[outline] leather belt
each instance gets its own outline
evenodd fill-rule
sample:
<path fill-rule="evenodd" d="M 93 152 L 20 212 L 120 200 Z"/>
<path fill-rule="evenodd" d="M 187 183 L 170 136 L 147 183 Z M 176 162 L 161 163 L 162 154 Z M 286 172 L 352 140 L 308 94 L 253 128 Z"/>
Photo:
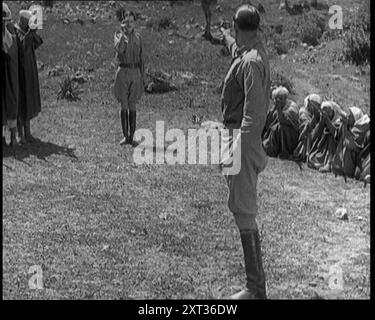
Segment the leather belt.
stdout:
<path fill-rule="evenodd" d="M 122 68 L 126 68 L 133 69 L 141 68 L 141 63 L 121 63 L 118 65 Z"/>

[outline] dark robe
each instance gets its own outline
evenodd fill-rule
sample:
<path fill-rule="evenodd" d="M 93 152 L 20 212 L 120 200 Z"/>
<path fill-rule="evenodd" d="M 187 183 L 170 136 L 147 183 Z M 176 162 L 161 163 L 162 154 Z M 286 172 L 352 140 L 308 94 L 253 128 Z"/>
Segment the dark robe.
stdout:
<path fill-rule="evenodd" d="M 337 148 L 338 140 L 337 135 L 339 126 L 338 122 L 335 126 L 330 119 L 330 125 L 328 126 L 322 118 L 321 118 L 317 126 L 313 130 L 311 134 L 311 138 L 312 144 L 307 159 L 307 163 L 308 167 L 319 170 L 321 168 L 327 171 L 331 171 L 331 164 Z"/>
<path fill-rule="evenodd" d="M 363 148 L 361 151 L 358 156 L 357 167 L 355 173 L 355 178 L 359 180 L 369 182 L 370 170 L 370 153 L 371 155 L 370 148 L 370 129 L 368 129 L 364 138 L 363 144 Z"/>
<path fill-rule="evenodd" d="M 305 162 L 310 151 L 310 146 L 312 145 L 311 136 L 312 131 L 318 123 L 318 119 L 314 118 L 312 114 L 304 107 L 302 107 L 299 112 L 299 130 L 298 143 L 296 148 L 294 152 L 294 160 L 299 161 Z"/>
<path fill-rule="evenodd" d="M 5 77 L 5 72 L 2 72 L 2 125 L 5 126 L 7 122 L 6 118 L 5 101 L 5 82 L 6 84 Z M 2 57 L 1 58 L 1 64 L 2 70 L 5 70 L 6 62 L 5 63 L 6 57 L 5 53 L 2 49 L 1 53 Z"/>
<path fill-rule="evenodd" d="M 20 73 L 19 72 L 20 81 L 20 102 L 19 119 L 22 121 L 28 121 L 36 117 L 41 110 L 41 103 L 39 81 L 38 70 L 35 52 L 43 42 L 40 36 L 39 36 L 34 29 L 29 31 L 25 34 L 18 26 L 17 31 L 17 35 L 19 47 L 19 67 Z"/>
<path fill-rule="evenodd" d="M 12 35 L 12 39 L 13 39 L 11 47 L 5 53 L 2 49 L 3 73 L 3 115 L 3 119 L 2 124 L 6 125 L 8 121 L 13 121 L 17 120 L 18 113 L 19 107 L 19 66 L 18 47 L 16 37 L 12 28 L 11 24 L 8 23 L 7 26 L 8 30 Z"/>
<path fill-rule="evenodd" d="M 347 177 L 354 178 L 357 165 L 357 161 L 359 153 L 361 152 L 362 148 L 356 141 L 355 136 L 353 133 L 353 128 L 349 129 L 347 125 L 341 124 L 338 130 L 338 135 L 339 139 L 336 151 L 334 156 L 332 160 L 332 172 L 336 175 L 342 175 L 346 179 Z"/>
<path fill-rule="evenodd" d="M 292 155 L 298 143 L 299 131 L 298 106 L 293 101 L 287 100 L 286 105 L 280 113 L 275 107 L 270 110 L 267 115 L 265 127 L 264 127 L 262 136 L 264 148 L 268 156 L 273 157 L 287 158 Z"/>

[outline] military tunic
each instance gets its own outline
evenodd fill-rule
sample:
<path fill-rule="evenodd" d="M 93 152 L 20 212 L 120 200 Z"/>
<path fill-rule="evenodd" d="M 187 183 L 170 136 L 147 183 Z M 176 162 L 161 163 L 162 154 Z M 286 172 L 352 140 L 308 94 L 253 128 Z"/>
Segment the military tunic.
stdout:
<path fill-rule="evenodd" d="M 224 174 L 229 191 L 228 206 L 231 212 L 236 215 L 257 215 L 258 211 L 257 202 L 257 181 L 259 173 L 265 169 L 267 162 L 267 157 L 262 144 L 262 133 L 265 123 L 270 101 L 270 79 L 269 62 L 265 48 L 258 39 L 249 47 L 238 48 L 233 38 L 227 36 L 227 45 L 232 55 L 233 60 L 224 81 L 222 93 L 222 104 L 223 124 L 228 129 L 240 129 L 240 134 L 231 136 L 233 149 L 233 153 L 236 153 L 235 149 L 241 146 L 241 167 L 238 174 Z"/>
<path fill-rule="evenodd" d="M 140 100 L 144 90 L 143 82 L 144 76 L 144 55 L 141 35 L 134 31 L 127 36 L 127 42 L 122 36 L 119 40 L 115 41 L 115 48 L 119 65 L 118 69 L 116 73 L 114 88 L 114 94 L 116 99 L 125 106 L 125 109 L 135 110 L 137 102 Z"/>

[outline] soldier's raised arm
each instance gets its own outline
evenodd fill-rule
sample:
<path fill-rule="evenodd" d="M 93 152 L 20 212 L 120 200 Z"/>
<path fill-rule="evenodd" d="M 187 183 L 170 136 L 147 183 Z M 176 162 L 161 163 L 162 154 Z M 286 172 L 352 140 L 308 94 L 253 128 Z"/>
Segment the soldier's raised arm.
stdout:
<path fill-rule="evenodd" d="M 124 52 L 126 47 L 126 43 L 124 34 L 118 31 L 117 31 L 114 36 L 114 47 L 117 53 L 122 53 Z"/>
<path fill-rule="evenodd" d="M 238 49 L 238 47 L 236 43 L 234 38 L 230 35 L 230 33 L 229 29 L 227 29 L 221 28 L 220 30 L 222 34 L 223 40 L 230 53 L 232 57 L 232 58 L 236 57 Z"/>

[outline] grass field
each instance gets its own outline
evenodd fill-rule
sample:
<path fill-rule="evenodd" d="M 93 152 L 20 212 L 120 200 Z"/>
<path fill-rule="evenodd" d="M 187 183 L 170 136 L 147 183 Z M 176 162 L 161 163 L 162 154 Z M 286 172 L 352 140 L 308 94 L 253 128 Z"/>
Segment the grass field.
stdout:
<path fill-rule="evenodd" d="M 225 182 L 216 166 L 192 165 L 134 165 L 131 147 L 120 147 L 121 131 L 118 116 L 119 107 L 112 94 L 114 75 L 113 33 L 117 26 L 112 9 L 105 6 L 113 18 L 98 18 L 94 24 L 83 14 L 84 26 L 76 23 L 64 24 L 60 15 L 68 10 L 61 1 L 54 10 L 46 13 L 47 23 L 41 34 L 45 42 L 36 55 L 43 65 L 40 70 L 42 113 L 32 123 L 32 131 L 39 140 L 34 144 L 13 149 L 3 147 L 3 299 L 186 299 L 225 298 L 243 286 L 245 275 L 239 234 L 226 204 L 227 192 Z M 269 298 L 274 299 L 368 299 L 370 295 L 370 186 L 364 188 L 363 183 L 313 171 L 304 166 L 301 172 L 295 163 L 270 158 L 266 169 L 259 178 L 259 222 Z M 164 120 L 168 128 L 188 129 L 198 127 L 191 122 L 192 114 L 203 116 L 207 120 L 220 120 L 220 98 L 217 89 L 230 63 L 230 58 L 220 55 L 220 46 L 214 46 L 200 38 L 201 28 L 186 28 L 186 23 L 204 25 L 204 17 L 198 2 L 169 6 L 167 2 L 129 2 L 128 7 L 156 19 L 166 16 L 172 17 L 181 33 L 193 36 L 190 40 L 168 34 L 169 30 L 156 31 L 146 28 L 146 21 L 139 21 L 137 25 L 145 41 L 148 68 L 170 72 L 191 72 L 197 77 L 196 81 L 181 86 L 178 91 L 157 95 L 145 95 L 138 108 L 138 128 L 155 128 L 155 121 Z M 306 52 L 300 46 L 290 51 L 285 58 L 273 54 L 271 68 L 286 75 L 294 82 L 296 91 L 295 99 L 300 106 L 307 93 L 316 92 L 333 98 L 345 108 L 355 104 L 369 113 L 370 71 L 359 72 L 357 67 L 329 61 L 331 51 L 340 50 L 339 42 L 332 40 L 317 50 L 318 63 L 304 63 L 297 60 Z M 81 101 L 56 100 L 60 80 L 79 69 L 93 78 L 82 86 Z M 278 1 L 264 1 L 266 23 L 292 24 L 295 18 L 278 10 Z M 31 290 L 28 283 L 31 276 L 28 272 L 32 265 L 40 265 L 43 271 L 43 290 Z M 344 284 L 342 291 L 329 289 L 330 268 L 336 265 L 342 267 Z M 214 24 L 221 17 L 230 19 L 236 2 L 219 1 L 224 13 L 214 12 Z M 335 215 L 336 209 L 344 206 L 348 211 L 349 221 L 341 221 Z M 47 71 L 57 65 L 64 67 L 65 73 L 54 78 Z M 17 1 L 8 4 L 14 13 L 21 7 Z M 352 1 L 338 0 L 346 11 Z M 73 11 L 83 2 L 70 3 Z M 190 97 L 194 97 L 194 106 L 188 106 Z"/>

